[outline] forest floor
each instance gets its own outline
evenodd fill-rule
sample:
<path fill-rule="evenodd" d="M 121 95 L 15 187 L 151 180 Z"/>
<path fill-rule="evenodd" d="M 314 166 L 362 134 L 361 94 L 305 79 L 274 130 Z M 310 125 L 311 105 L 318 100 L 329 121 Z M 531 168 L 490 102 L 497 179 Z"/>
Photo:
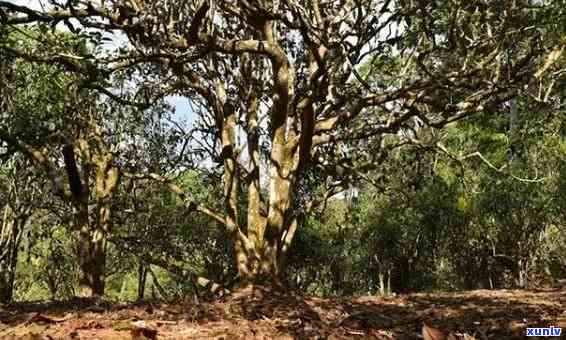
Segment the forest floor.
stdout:
<path fill-rule="evenodd" d="M 189 303 L 120 303 L 104 301 L 73 300 L 67 302 L 23 303 L 0 307 L 0 339 L 141 339 L 139 333 L 144 333 L 148 338 L 169 339 L 422 339 L 421 330 L 424 323 L 453 335 L 448 339 L 524 339 L 526 327 L 562 327 L 566 332 L 566 289 L 524 290 L 482 290 L 454 293 L 411 294 L 388 297 L 317 298 L 263 290 L 256 287 L 244 289 L 226 297 L 211 302 Z"/>

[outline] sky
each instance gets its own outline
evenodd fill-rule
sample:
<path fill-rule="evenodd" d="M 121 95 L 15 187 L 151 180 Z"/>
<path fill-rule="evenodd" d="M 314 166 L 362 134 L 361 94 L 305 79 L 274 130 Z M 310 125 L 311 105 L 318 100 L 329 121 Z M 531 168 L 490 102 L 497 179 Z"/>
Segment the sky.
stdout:
<path fill-rule="evenodd" d="M 175 118 L 180 120 L 184 120 L 188 123 L 192 124 L 195 120 L 197 118 L 195 113 L 192 110 L 189 104 L 189 100 L 185 97 L 179 96 L 167 96 L 167 101 L 174 107 L 175 111 Z"/>
<path fill-rule="evenodd" d="M 175 108 L 175 118 L 181 120 L 185 121 L 192 124 L 196 118 L 196 116 L 193 111 L 192 111 L 187 98 L 179 96 L 170 96 L 165 99 Z M 39 0 L 6 0 L 9 2 L 13 3 L 17 5 L 24 6 L 31 8 L 35 10 L 42 10 L 41 4 Z M 125 37 L 121 38 L 115 35 L 112 35 L 112 42 L 109 43 L 107 47 L 111 50 L 127 42 Z M 60 25 L 61 28 L 65 30 L 67 29 L 65 25 Z"/>

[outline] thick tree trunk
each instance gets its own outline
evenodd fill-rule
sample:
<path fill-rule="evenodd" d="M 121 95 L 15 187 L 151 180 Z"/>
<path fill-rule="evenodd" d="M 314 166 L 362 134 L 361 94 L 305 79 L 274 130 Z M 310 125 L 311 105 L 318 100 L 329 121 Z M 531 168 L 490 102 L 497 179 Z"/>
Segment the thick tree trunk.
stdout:
<path fill-rule="evenodd" d="M 280 228 L 283 230 L 283 235 L 266 233 L 262 239 L 257 242 L 251 242 L 245 236 L 237 239 L 235 248 L 238 261 L 238 274 L 242 285 L 255 284 L 280 288 L 286 285 L 285 277 L 282 275 L 285 271 L 286 257 L 297 226 L 296 218 L 289 222 Z M 257 227 L 248 225 L 248 230 L 255 230 L 263 228 L 263 226 Z M 265 223 L 264 219 L 261 223 Z"/>
<path fill-rule="evenodd" d="M 105 281 L 105 255 L 106 237 L 102 231 L 98 229 L 93 231 L 89 230 L 79 232 L 78 239 L 78 250 L 77 254 L 79 263 L 80 271 L 79 277 L 80 295 L 84 297 L 95 297 L 104 295 Z"/>
<path fill-rule="evenodd" d="M 80 269 L 79 280 L 80 295 L 84 297 L 96 297 L 104 295 L 105 281 L 106 245 L 109 225 L 109 221 L 105 219 L 89 224 L 88 220 L 81 222 L 81 226 L 76 234 L 77 250 L 77 255 Z M 100 211 L 105 211 L 101 208 Z"/>
<path fill-rule="evenodd" d="M 241 285 L 253 284 L 269 286 L 282 286 L 282 281 L 279 275 L 280 271 L 280 265 L 276 256 L 266 252 L 264 247 L 256 246 L 251 249 L 247 248 L 245 252 L 246 246 L 236 246 L 237 257 L 239 261 L 238 265 L 240 281 Z"/>
<path fill-rule="evenodd" d="M 77 253 L 80 270 L 79 283 L 81 296 L 88 297 L 98 297 L 104 295 L 105 281 L 106 247 L 107 238 L 111 230 L 111 217 L 112 209 L 111 204 L 114 192 L 117 186 L 119 178 L 119 171 L 110 165 L 112 160 L 110 155 L 105 155 L 95 158 L 96 171 L 95 176 L 95 186 L 96 208 L 95 215 L 91 217 L 88 210 L 89 198 L 89 191 L 83 189 L 81 198 L 77 203 L 76 227 L 77 235 Z"/>
<path fill-rule="evenodd" d="M 84 190 L 81 184 L 80 195 L 74 195 L 74 223 L 73 232 L 76 244 L 76 253 L 79 270 L 79 295 L 83 297 L 91 297 L 102 296 L 104 292 L 105 250 L 105 234 L 97 227 L 97 223 L 92 220 L 88 210 L 89 198 L 88 186 L 84 186 Z"/>
<path fill-rule="evenodd" d="M 260 145 L 258 137 L 259 124 L 258 113 L 260 109 L 258 93 L 253 91 L 246 94 L 246 125 L 249 171 L 245 177 L 240 176 L 242 167 L 239 163 L 239 153 L 236 138 L 237 133 L 238 111 L 227 99 L 223 83 L 217 82 L 215 95 L 205 92 L 208 99 L 214 106 L 217 127 L 221 140 L 224 171 L 225 224 L 232 237 L 235 253 L 236 265 L 240 280 L 244 284 L 257 284 L 279 286 L 283 283 L 282 276 L 285 258 L 297 227 L 297 222 L 290 212 L 295 182 L 299 172 L 300 154 L 309 155 L 312 143 L 313 121 L 309 120 L 310 124 L 299 124 L 304 136 L 298 136 L 299 114 L 291 105 L 294 95 L 294 69 L 278 41 L 276 29 L 272 21 L 259 19 L 256 26 L 261 30 L 263 38 L 268 43 L 273 79 L 273 101 L 269 114 L 270 152 L 268 162 L 268 187 L 267 196 L 264 200 L 260 188 Z M 238 211 L 240 199 L 239 195 L 240 185 L 237 179 L 242 179 L 246 182 L 248 191 L 247 204 L 247 223 L 243 225 Z M 252 77 L 249 67 L 253 67 L 245 53 L 242 57 L 242 74 Z M 305 101 L 305 110 L 312 117 L 312 101 Z M 317 70 L 313 67 L 311 73 Z M 309 159 L 305 156 L 305 162 Z"/>

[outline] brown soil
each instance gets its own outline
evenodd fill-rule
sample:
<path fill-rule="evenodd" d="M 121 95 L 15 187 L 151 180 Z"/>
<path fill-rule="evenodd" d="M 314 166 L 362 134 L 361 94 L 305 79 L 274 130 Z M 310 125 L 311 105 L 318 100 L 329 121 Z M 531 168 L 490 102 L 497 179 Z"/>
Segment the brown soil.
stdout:
<path fill-rule="evenodd" d="M 526 327 L 562 327 L 566 332 L 566 290 L 560 289 L 532 291 L 520 290 L 482 290 L 458 293 L 413 294 L 384 298 L 371 296 L 348 298 L 324 298 L 304 297 L 296 294 L 271 291 L 256 287 L 249 287 L 224 298 L 211 302 L 189 303 L 115 303 L 104 301 L 74 300 L 66 302 L 34 303 L 24 303 L 0 307 L 0 339 L 131 339 L 133 326 L 141 321 L 148 329 L 157 331 L 157 339 L 415 339 L 422 339 L 421 330 L 424 323 L 460 339 L 524 339 Z"/>

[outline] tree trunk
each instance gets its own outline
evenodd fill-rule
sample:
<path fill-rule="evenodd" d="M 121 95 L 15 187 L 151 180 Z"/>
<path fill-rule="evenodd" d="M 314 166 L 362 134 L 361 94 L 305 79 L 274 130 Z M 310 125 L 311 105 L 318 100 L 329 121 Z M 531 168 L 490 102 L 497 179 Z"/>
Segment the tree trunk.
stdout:
<path fill-rule="evenodd" d="M 236 112 L 230 102 L 226 101 L 225 90 L 222 83 L 218 83 L 216 91 L 218 95 L 218 101 L 216 105 L 217 125 L 220 132 L 224 165 L 224 174 L 225 224 L 232 237 L 236 264 L 241 285 L 255 284 L 280 286 L 281 282 L 279 277 L 281 233 L 284 226 L 284 213 L 289 205 L 289 192 L 290 180 L 282 178 L 281 174 L 276 172 L 282 169 L 272 166 L 270 182 L 271 187 L 269 213 L 267 220 L 260 213 L 262 206 L 259 187 L 259 156 L 257 136 L 257 104 L 254 98 L 250 98 L 250 110 L 247 117 L 250 121 L 249 150 L 251 170 L 248 187 L 248 216 L 247 228 L 241 228 L 238 207 L 239 197 L 239 170 L 236 151 Z M 285 149 L 281 139 L 277 147 L 280 153 Z M 280 159 L 285 155 L 279 154 L 273 159 Z M 278 197 L 272 197 L 274 190 L 280 190 L 274 194 Z"/>
<path fill-rule="evenodd" d="M 526 260 L 522 258 L 517 261 L 517 267 L 518 271 L 517 276 L 517 285 L 521 288 L 526 288 L 527 284 L 527 260 Z"/>
<path fill-rule="evenodd" d="M 2 219 L 2 226 L 0 230 L 0 303 L 8 303 L 12 301 L 13 295 L 16 267 L 19 246 L 23 229 L 29 217 L 28 215 L 13 216 L 13 213 L 9 207 L 6 207 Z"/>
<path fill-rule="evenodd" d="M 299 173 L 300 164 L 308 163 L 314 129 L 312 118 L 312 101 L 302 99 L 299 110 L 291 106 L 295 88 L 294 77 L 294 69 L 278 40 L 277 33 L 272 21 L 258 23 L 264 40 L 268 43 L 273 79 L 272 98 L 273 102 L 269 114 L 269 127 L 270 149 L 267 167 L 267 193 L 261 190 L 259 129 L 258 113 L 261 101 L 257 92 L 251 91 L 245 95 L 246 117 L 237 117 L 241 112 L 227 96 L 224 82 L 218 81 L 214 92 L 201 91 L 213 107 L 216 126 L 222 147 L 221 155 L 224 163 L 224 201 L 225 205 L 224 224 L 231 235 L 234 246 L 234 255 L 239 278 L 242 284 L 257 284 L 279 286 L 283 283 L 282 276 L 286 255 L 297 227 L 296 218 L 290 213 L 296 179 Z M 240 149 L 237 142 L 237 124 L 242 118 L 246 120 L 247 145 L 249 165 L 249 170 L 246 176 L 241 176 L 243 167 L 239 164 Z M 247 206 L 247 223 L 242 225 L 241 217 L 245 216 L 239 212 L 239 204 L 242 200 L 239 194 L 241 182 L 246 182 L 248 190 Z M 241 73 L 253 78 L 251 71 L 255 65 L 244 52 L 242 56 L 242 66 Z M 303 111 L 309 113 L 310 118 L 308 123 L 299 122 Z M 317 71 L 313 66 L 310 70 L 312 77 Z M 301 154 L 305 155 L 304 162 L 300 162 Z M 298 136 L 299 128 L 305 136 Z M 317 64 L 313 58 L 312 65 Z"/>
<path fill-rule="evenodd" d="M 98 297 L 104 295 L 105 281 L 106 247 L 107 237 L 111 230 L 111 216 L 112 210 L 111 203 L 114 191 L 117 186 L 119 177 L 119 173 L 117 169 L 113 167 L 109 167 L 110 158 L 106 157 L 102 157 L 96 164 L 97 166 L 95 178 L 96 214 L 91 219 L 88 210 L 88 192 L 82 193 L 85 195 L 77 205 L 78 212 L 76 216 L 77 246 L 77 253 L 80 270 L 79 281 L 80 291 L 80 295 L 86 297 Z"/>
<path fill-rule="evenodd" d="M 391 284 L 391 268 L 389 268 L 387 272 L 387 289 L 386 287 L 387 293 L 388 295 L 392 293 Z"/>
<path fill-rule="evenodd" d="M 383 296 L 387 295 L 389 282 L 389 276 L 387 279 L 388 283 L 386 285 L 386 275 L 381 265 L 380 268 L 378 272 L 379 290 L 379 295 Z"/>
<path fill-rule="evenodd" d="M 279 274 L 279 265 L 277 257 L 267 252 L 265 248 L 259 244 L 243 244 L 244 240 L 236 240 L 240 245 L 235 246 L 236 256 L 238 260 L 238 272 L 241 285 L 254 284 L 263 285 L 282 286 Z"/>
<path fill-rule="evenodd" d="M 529 259 L 527 258 L 523 258 L 519 259 L 517 264 L 518 270 L 518 275 L 517 282 L 519 287 L 522 288 L 528 288 L 530 282 L 528 277 L 529 273 Z"/>
<path fill-rule="evenodd" d="M 106 245 L 107 238 L 112 228 L 112 202 L 120 177 L 120 171 L 112 165 L 114 156 L 105 149 L 104 143 L 99 143 L 104 152 L 92 155 L 90 161 L 95 170 L 94 177 L 94 190 L 96 205 L 95 214 L 91 220 L 88 210 L 89 198 L 88 171 L 84 170 L 85 183 L 80 200 L 80 213 L 81 227 L 78 238 L 79 248 L 79 261 L 81 272 L 79 283 L 81 287 L 81 296 L 104 296 L 105 281 Z M 83 154 L 89 148 L 82 143 L 81 148 Z"/>
<path fill-rule="evenodd" d="M 169 297 L 168 296 L 164 288 L 161 286 L 155 273 L 151 268 L 151 265 L 148 265 L 147 270 L 150 274 L 152 278 L 152 298 L 156 300 L 155 288 L 158 292 L 162 299 L 166 299 Z"/>
<path fill-rule="evenodd" d="M 12 243 L 15 223 L 12 220 L 8 221 L 9 216 L 7 215 L 8 208 L 6 208 L 2 225 L 2 228 L 0 236 L 0 297 L 0 303 L 7 303 L 11 302 L 13 289 L 13 277 L 12 273 L 14 268 L 12 266 L 13 260 L 12 262 L 13 253 L 12 249 L 13 249 Z"/>
<path fill-rule="evenodd" d="M 143 300 L 145 295 L 145 289 L 147 274 L 147 266 L 145 262 L 141 259 L 140 259 L 138 271 L 138 300 Z"/>
<path fill-rule="evenodd" d="M 104 295 L 105 281 L 105 259 L 106 237 L 104 232 L 100 229 L 90 230 L 89 226 L 85 225 L 78 233 L 77 242 L 77 253 L 80 271 L 79 277 L 80 295 L 84 297 L 98 297 Z"/>
<path fill-rule="evenodd" d="M 260 242 L 252 242 L 243 235 L 237 239 L 235 248 L 238 265 L 238 274 L 242 285 L 251 284 L 255 284 L 279 288 L 284 287 L 286 283 L 282 273 L 284 273 L 287 253 L 297 226 L 296 219 L 289 223 L 291 224 L 281 227 L 284 235 L 266 233 Z"/>
<path fill-rule="evenodd" d="M 83 297 L 95 297 L 104 295 L 105 250 L 106 236 L 94 220 L 90 218 L 88 207 L 89 202 L 88 197 L 88 192 L 84 189 L 82 194 L 74 199 L 74 221 L 73 232 L 76 244 L 76 253 L 79 269 L 79 295 Z"/>

